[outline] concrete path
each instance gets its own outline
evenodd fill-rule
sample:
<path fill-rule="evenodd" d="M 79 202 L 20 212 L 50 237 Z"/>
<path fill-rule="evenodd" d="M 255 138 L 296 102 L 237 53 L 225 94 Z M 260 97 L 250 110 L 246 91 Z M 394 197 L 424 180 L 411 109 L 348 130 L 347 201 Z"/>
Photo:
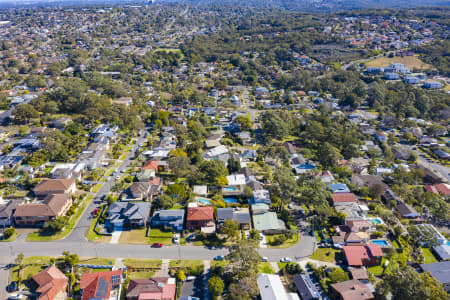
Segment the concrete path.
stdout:
<path fill-rule="evenodd" d="M 275 273 L 278 274 L 280 271 L 279 267 L 277 262 L 270 262 L 270 264 Z"/>
<path fill-rule="evenodd" d="M 162 262 L 161 268 L 158 272 L 158 276 L 161 277 L 168 277 L 169 275 L 169 271 L 170 259 L 163 259 Z"/>
<path fill-rule="evenodd" d="M 116 258 L 114 266 L 114 269 L 120 269 L 125 267 L 125 265 L 123 263 L 123 259 L 121 258 Z"/>
<path fill-rule="evenodd" d="M 112 234 L 111 241 L 110 239 L 110 244 L 118 244 L 120 239 L 120 237 L 122 233 L 122 231 L 114 231 Z"/>
<path fill-rule="evenodd" d="M 263 239 L 260 240 L 260 248 L 267 248 L 266 236 L 264 235 L 263 234 Z"/>

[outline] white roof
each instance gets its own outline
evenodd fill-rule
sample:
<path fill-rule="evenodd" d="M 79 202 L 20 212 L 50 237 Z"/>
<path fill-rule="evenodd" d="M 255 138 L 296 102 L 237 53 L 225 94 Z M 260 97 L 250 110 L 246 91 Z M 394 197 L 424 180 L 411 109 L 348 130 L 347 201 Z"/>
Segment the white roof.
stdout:
<path fill-rule="evenodd" d="M 52 170 L 51 169 L 50 174 L 53 174 L 56 170 L 61 169 L 70 169 L 72 170 L 75 166 L 75 164 L 69 163 L 62 163 L 60 164 L 56 164 Z"/>
<path fill-rule="evenodd" d="M 193 189 L 194 194 L 201 195 L 206 195 L 208 193 L 207 190 L 207 186 L 205 185 L 195 185 L 194 184 Z"/>
<path fill-rule="evenodd" d="M 226 177 L 228 182 L 228 185 L 245 185 L 246 181 L 245 179 L 245 175 L 241 174 L 237 174 L 233 175 L 230 175 Z"/>
<path fill-rule="evenodd" d="M 288 296 L 286 292 L 279 276 L 277 275 L 262 273 L 258 275 L 257 280 L 258 287 L 260 291 L 261 299 L 264 300 L 289 300 Z"/>
<path fill-rule="evenodd" d="M 224 145 L 220 145 L 220 146 L 215 147 L 209 150 L 206 154 L 206 155 L 210 157 L 214 157 L 223 154 L 228 153 L 228 149 Z"/>

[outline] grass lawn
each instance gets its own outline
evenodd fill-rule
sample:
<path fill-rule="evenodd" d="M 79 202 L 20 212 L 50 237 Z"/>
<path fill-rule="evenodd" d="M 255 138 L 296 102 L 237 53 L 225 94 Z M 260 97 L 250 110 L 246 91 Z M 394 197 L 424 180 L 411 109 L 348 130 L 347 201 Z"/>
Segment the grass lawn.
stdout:
<path fill-rule="evenodd" d="M 82 257 L 84 258 L 80 258 L 80 264 L 84 264 L 101 265 L 114 265 L 115 263 L 115 258 L 96 258 Z"/>
<path fill-rule="evenodd" d="M 180 260 L 182 261 L 176 260 L 171 260 L 169 264 L 170 269 L 171 268 L 180 268 L 184 270 L 186 274 L 187 275 L 191 275 L 198 276 L 202 274 L 204 270 L 204 265 L 202 260 Z"/>
<path fill-rule="evenodd" d="M 383 257 L 380 265 L 378 266 L 369 267 L 368 270 L 368 272 L 375 276 L 381 276 L 383 274 L 384 270 L 384 265 L 386 260 L 387 259 Z"/>
<path fill-rule="evenodd" d="M 280 245 L 272 245 L 272 243 L 278 235 L 266 235 L 266 240 L 268 248 L 288 248 L 293 246 L 299 241 L 301 236 L 298 234 L 294 234 L 292 238 L 290 239 L 288 239 Z"/>
<path fill-rule="evenodd" d="M 223 260 L 225 261 L 211 261 L 210 264 L 211 268 L 216 267 L 226 267 L 229 263 L 230 262 Z"/>
<path fill-rule="evenodd" d="M 423 70 L 432 68 L 433 67 L 429 65 L 420 60 L 418 57 L 414 56 L 406 56 L 404 57 L 391 57 L 393 58 L 385 57 L 381 57 L 367 62 L 364 64 L 368 67 L 388 67 L 390 64 L 395 63 L 401 63 L 405 65 L 406 67 L 411 69 L 411 71 L 414 69 L 418 69 Z"/>
<path fill-rule="evenodd" d="M 97 218 L 93 219 L 90 225 L 86 234 L 86 237 L 89 241 L 103 243 L 109 243 L 111 239 L 111 236 L 106 236 L 97 234 L 94 230 L 95 225 L 98 218 L 100 216 L 97 216 Z"/>
<path fill-rule="evenodd" d="M 318 243 L 320 243 L 322 239 L 320 231 L 315 230 L 317 231 L 315 231 L 315 236 Z"/>
<path fill-rule="evenodd" d="M 123 262 L 124 265 L 128 267 L 135 268 L 160 268 L 162 264 L 162 260 L 158 259 L 124 259 Z"/>
<path fill-rule="evenodd" d="M 283 270 L 288 263 L 284 262 L 279 262 L 277 263 L 280 270 Z"/>
<path fill-rule="evenodd" d="M 149 236 L 149 240 L 148 240 L 150 244 L 156 243 L 160 243 L 164 245 L 172 245 L 173 233 L 174 232 L 165 232 L 158 229 L 151 229 L 148 235 Z"/>
<path fill-rule="evenodd" d="M 438 262 L 438 261 L 432 252 L 430 248 L 421 248 L 422 251 L 424 256 L 424 263 L 433 263 Z"/>
<path fill-rule="evenodd" d="M 315 260 L 333 263 L 336 263 L 336 254 L 338 254 L 342 251 L 330 248 L 318 248 L 310 257 L 310 258 Z"/>
<path fill-rule="evenodd" d="M 68 224 L 64 227 L 62 231 L 52 235 L 47 235 L 40 231 L 35 233 L 31 233 L 27 236 L 26 241 L 28 242 L 32 242 L 36 241 L 40 242 L 45 241 L 53 241 L 58 240 L 64 238 L 69 235 L 73 228 L 76 224 L 88 205 L 92 201 L 93 197 L 92 195 L 88 195 L 82 202 L 79 206 L 74 215 L 69 218 Z"/>
<path fill-rule="evenodd" d="M 157 272 L 151 271 L 146 271 L 142 272 L 130 272 L 128 273 L 128 277 L 131 279 L 148 279 L 152 278 L 155 274 Z"/>
<path fill-rule="evenodd" d="M 29 286 L 29 282 L 30 278 L 39 272 L 50 264 L 50 259 L 53 257 L 41 256 L 30 256 L 32 257 L 27 257 L 23 259 L 22 266 L 21 277 L 22 281 L 25 286 Z M 9 281 L 18 281 L 18 274 L 19 266 L 13 266 L 10 271 L 10 276 Z"/>
<path fill-rule="evenodd" d="M 119 243 L 132 244 L 148 244 L 148 238 L 145 237 L 146 228 L 141 228 L 143 229 L 136 229 L 124 231 L 122 231 L 119 241 Z"/>
<path fill-rule="evenodd" d="M 103 185 L 103 183 L 100 183 L 96 184 L 96 185 L 92 187 L 91 191 L 92 193 L 96 193 L 100 190 Z"/>
<path fill-rule="evenodd" d="M 18 234 L 17 233 L 16 231 L 14 234 L 9 237 L 10 238 L 0 240 L 0 242 L 12 242 L 16 240 Z"/>
<path fill-rule="evenodd" d="M 260 273 L 275 274 L 275 272 L 271 266 L 269 262 L 262 262 L 258 263 L 258 274 Z"/>

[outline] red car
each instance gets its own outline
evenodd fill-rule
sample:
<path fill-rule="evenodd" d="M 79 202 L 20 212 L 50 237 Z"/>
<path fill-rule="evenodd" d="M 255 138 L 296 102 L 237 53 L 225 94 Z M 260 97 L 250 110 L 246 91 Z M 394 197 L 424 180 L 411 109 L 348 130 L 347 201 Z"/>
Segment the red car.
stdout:
<path fill-rule="evenodd" d="M 159 243 L 153 243 L 151 247 L 156 248 L 162 248 L 163 246 L 163 244 Z"/>

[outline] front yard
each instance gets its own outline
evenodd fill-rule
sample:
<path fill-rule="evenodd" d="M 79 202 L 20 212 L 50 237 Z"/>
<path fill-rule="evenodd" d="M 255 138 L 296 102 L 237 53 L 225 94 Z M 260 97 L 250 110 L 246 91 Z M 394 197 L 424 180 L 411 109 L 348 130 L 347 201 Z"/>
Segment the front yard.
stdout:
<path fill-rule="evenodd" d="M 154 276 L 158 269 L 160 269 L 162 264 L 162 260 L 156 259 L 123 259 L 123 263 L 128 269 L 128 275 L 130 279 L 148 279 Z"/>
<path fill-rule="evenodd" d="M 292 237 L 287 239 L 280 244 L 277 244 L 277 240 L 281 235 L 267 235 L 265 236 L 267 245 L 269 248 L 288 248 L 293 246 L 297 243 L 298 243 L 302 235 L 298 234 L 293 234 Z"/>
<path fill-rule="evenodd" d="M 339 254 L 341 254 L 341 250 L 339 250 L 331 248 L 318 248 L 310 257 L 311 259 L 321 261 L 332 263 L 336 264 L 336 263 L 339 258 Z"/>
<path fill-rule="evenodd" d="M 438 261 L 432 252 L 431 248 L 421 248 L 424 258 L 424 263 L 433 263 L 438 262 Z"/>
<path fill-rule="evenodd" d="M 26 241 L 29 242 L 53 241 L 62 239 L 69 235 L 72 230 L 94 197 L 92 195 L 88 195 L 85 199 L 82 200 L 75 213 L 70 217 L 66 226 L 59 232 L 53 234 L 49 234 L 42 230 L 35 233 L 31 233 L 27 236 Z"/>
<path fill-rule="evenodd" d="M 175 260 L 171 260 L 169 264 L 169 267 L 173 269 L 180 269 L 184 270 L 185 274 L 188 276 L 192 275 L 194 276 L 198 276 L 202 274 L 204 270 L 204 265 L 202 260 L 181 260 L 183 261 Z"/>

